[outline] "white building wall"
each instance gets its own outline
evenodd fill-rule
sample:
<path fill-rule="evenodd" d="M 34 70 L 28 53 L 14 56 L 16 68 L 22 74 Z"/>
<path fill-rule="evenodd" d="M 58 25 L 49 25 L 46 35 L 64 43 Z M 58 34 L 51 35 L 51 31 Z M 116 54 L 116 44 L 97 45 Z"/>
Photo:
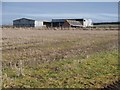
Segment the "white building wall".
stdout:
<path fill-rule="evenodd" d="M 91 19 L 88 19 L 88 23 L 87 21 L 88 25 L 89 26 L 93 26 L 93 23 Z"/>
<path fill-rule="evenodd" d="M 43 21 L 35 21 L 35 27 L 43 27 L 44 25 L 43 26 Z"/>
<path fill-rule="evenodd" d="M 83 19 L 83 27 L 87 27 L 87 19 Z"/>
<path fill-rule="evenodd" d="M 84 19 L 83 22 L 83 27 L 92 27 L 93 25 L 93 23 L 91 19 Z"/>

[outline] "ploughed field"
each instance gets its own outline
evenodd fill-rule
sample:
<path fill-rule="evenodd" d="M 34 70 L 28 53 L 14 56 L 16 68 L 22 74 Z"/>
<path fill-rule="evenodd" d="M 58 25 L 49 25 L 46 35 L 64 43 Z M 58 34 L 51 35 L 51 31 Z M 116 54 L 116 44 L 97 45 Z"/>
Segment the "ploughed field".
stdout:
<path fill-rule="evenodd" d="M 39 88 L 73 88 L 102 88 L 107 86 L 117 81 L 118 79 L 118 71 L 119 73 L 118 64 L 118 31 L 111 31 L 107 30 L 107 31 L 103 30 L 99 31 L 95 30 L 94 31 L 90 30 L 85 31 L 83 30 L 34 30 L 20 29 L 22 30 L 16 29 L 3 29 L 2 36 L 2 57 L 3 82 L 2 87 L 5 88 Z"/>

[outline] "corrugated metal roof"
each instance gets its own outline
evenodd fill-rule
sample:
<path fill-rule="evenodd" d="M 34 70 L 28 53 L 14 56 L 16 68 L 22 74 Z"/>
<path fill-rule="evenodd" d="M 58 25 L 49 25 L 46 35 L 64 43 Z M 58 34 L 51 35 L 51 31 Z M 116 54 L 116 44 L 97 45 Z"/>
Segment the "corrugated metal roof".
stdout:
<path fill-rule="evenodd" d="M 65 20 L 72 26 L 82 26 L 82 23 L 78 22 L 80 21 L 70 20 Z"/>
<path fill-rule="evenodd" d="M 70 18 L 65 18 L 67 19 L 52 19 L 52 22 L 64 22 L 66 20 L 72 20 L 79 21 L 83 21 L 85 19 L 76 19 L 72 18 L 74 19 Z"/>
<path fill-rule="evenodd" d="M 18 19 L 12 21 L 23 20 L 27 20 L 36 21 L 34 20 L 25 18 L 22 18 Z"/>
<path fill-rule="evenodd" d="M 52 19 L 52 22 L 63 22 L 67 19 Z"/>

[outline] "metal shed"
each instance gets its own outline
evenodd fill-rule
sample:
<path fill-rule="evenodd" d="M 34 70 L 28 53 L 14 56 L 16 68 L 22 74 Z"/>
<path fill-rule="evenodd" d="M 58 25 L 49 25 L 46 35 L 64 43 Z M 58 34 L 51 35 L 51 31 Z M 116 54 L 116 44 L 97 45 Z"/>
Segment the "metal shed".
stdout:
<path fill-rule="evenodd" d="M 19 19 L 13 20 L 13 26 L 16 27 L 34 27 L 35 25 L 35 20 L 24 18 Z"/>

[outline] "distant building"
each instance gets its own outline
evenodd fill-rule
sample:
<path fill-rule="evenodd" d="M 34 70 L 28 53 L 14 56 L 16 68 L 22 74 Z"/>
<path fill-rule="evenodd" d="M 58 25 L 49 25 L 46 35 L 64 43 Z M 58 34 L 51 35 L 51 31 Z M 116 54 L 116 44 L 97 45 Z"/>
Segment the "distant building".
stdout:
<path fill-rule="evenodd" d="M 51 21 L 52 25 L 51 23 L 52 27 L 62 27 L 66 19 L 52 19 L 52 23 Z"/>
<path fill-rule="evenodd" d="M 16 27 L 45 27 L 43 26 L 50 27 L 89 27 L 93 26 L 92 20 L 90 19 L 52 19 L 52 21 L 36 21 L 31 19 L 21 18 L 22 19 L 17 19 L 13 21 L 13 26 Z"/>
<path fill-rule="evenodd" d="M 67 19 L 69 20 L 73 20 L 74 22 L 77 21 L 76 23 L 80 22 L 78 26 L 79 27 L 92 27 L 93 25 L 93 23 L 91 19 Z"/>
<path fill-rule="evenodd" d="M 90 19 L 52 19 L 52 21 L 50 22 L 45 22 L 44 24 L 48 27 L 89 27 L 93 26 L 92 20 Z"/>
<path fill-rule="evenodd" d="M 13 26 L 16 27 L 43 27 L 44 25 L 43 26 L 43 21 L 36 21 L 31 19 L 21 18 L 22 19 L 17 19 L 13 21 Z"/>
<path fill-rule="evenodd" d="M 35 26 L 34 27 L 38 28 L 42 27 L 46 27 L 45 26 L 43 21 L 35 21 Z"/>
<path fill-rule="evenodd" d="M 48 21 L 44 21 L 43 24 L 44 25 L 47 27 L 52 27 L 52 22 Z"/>
<path fill-rule="evenodd" d="M 93 23 L 91 19 L 83 19 L 83 27 L 92 27 L 93 25 Z"/>
<path fill-rule="evenodd" d="M 81 22 L 74 20 L 65 20 L 64 24 L 61 26 L 66 27 L 82 27 L 83 26 Z"/>
<path fill-rule="evenodd" d="M 16 27 L 34 27 L 35 25 L 35 20 L 23 18 L 19 19 L 13 20 L 13 26 Z"/>

